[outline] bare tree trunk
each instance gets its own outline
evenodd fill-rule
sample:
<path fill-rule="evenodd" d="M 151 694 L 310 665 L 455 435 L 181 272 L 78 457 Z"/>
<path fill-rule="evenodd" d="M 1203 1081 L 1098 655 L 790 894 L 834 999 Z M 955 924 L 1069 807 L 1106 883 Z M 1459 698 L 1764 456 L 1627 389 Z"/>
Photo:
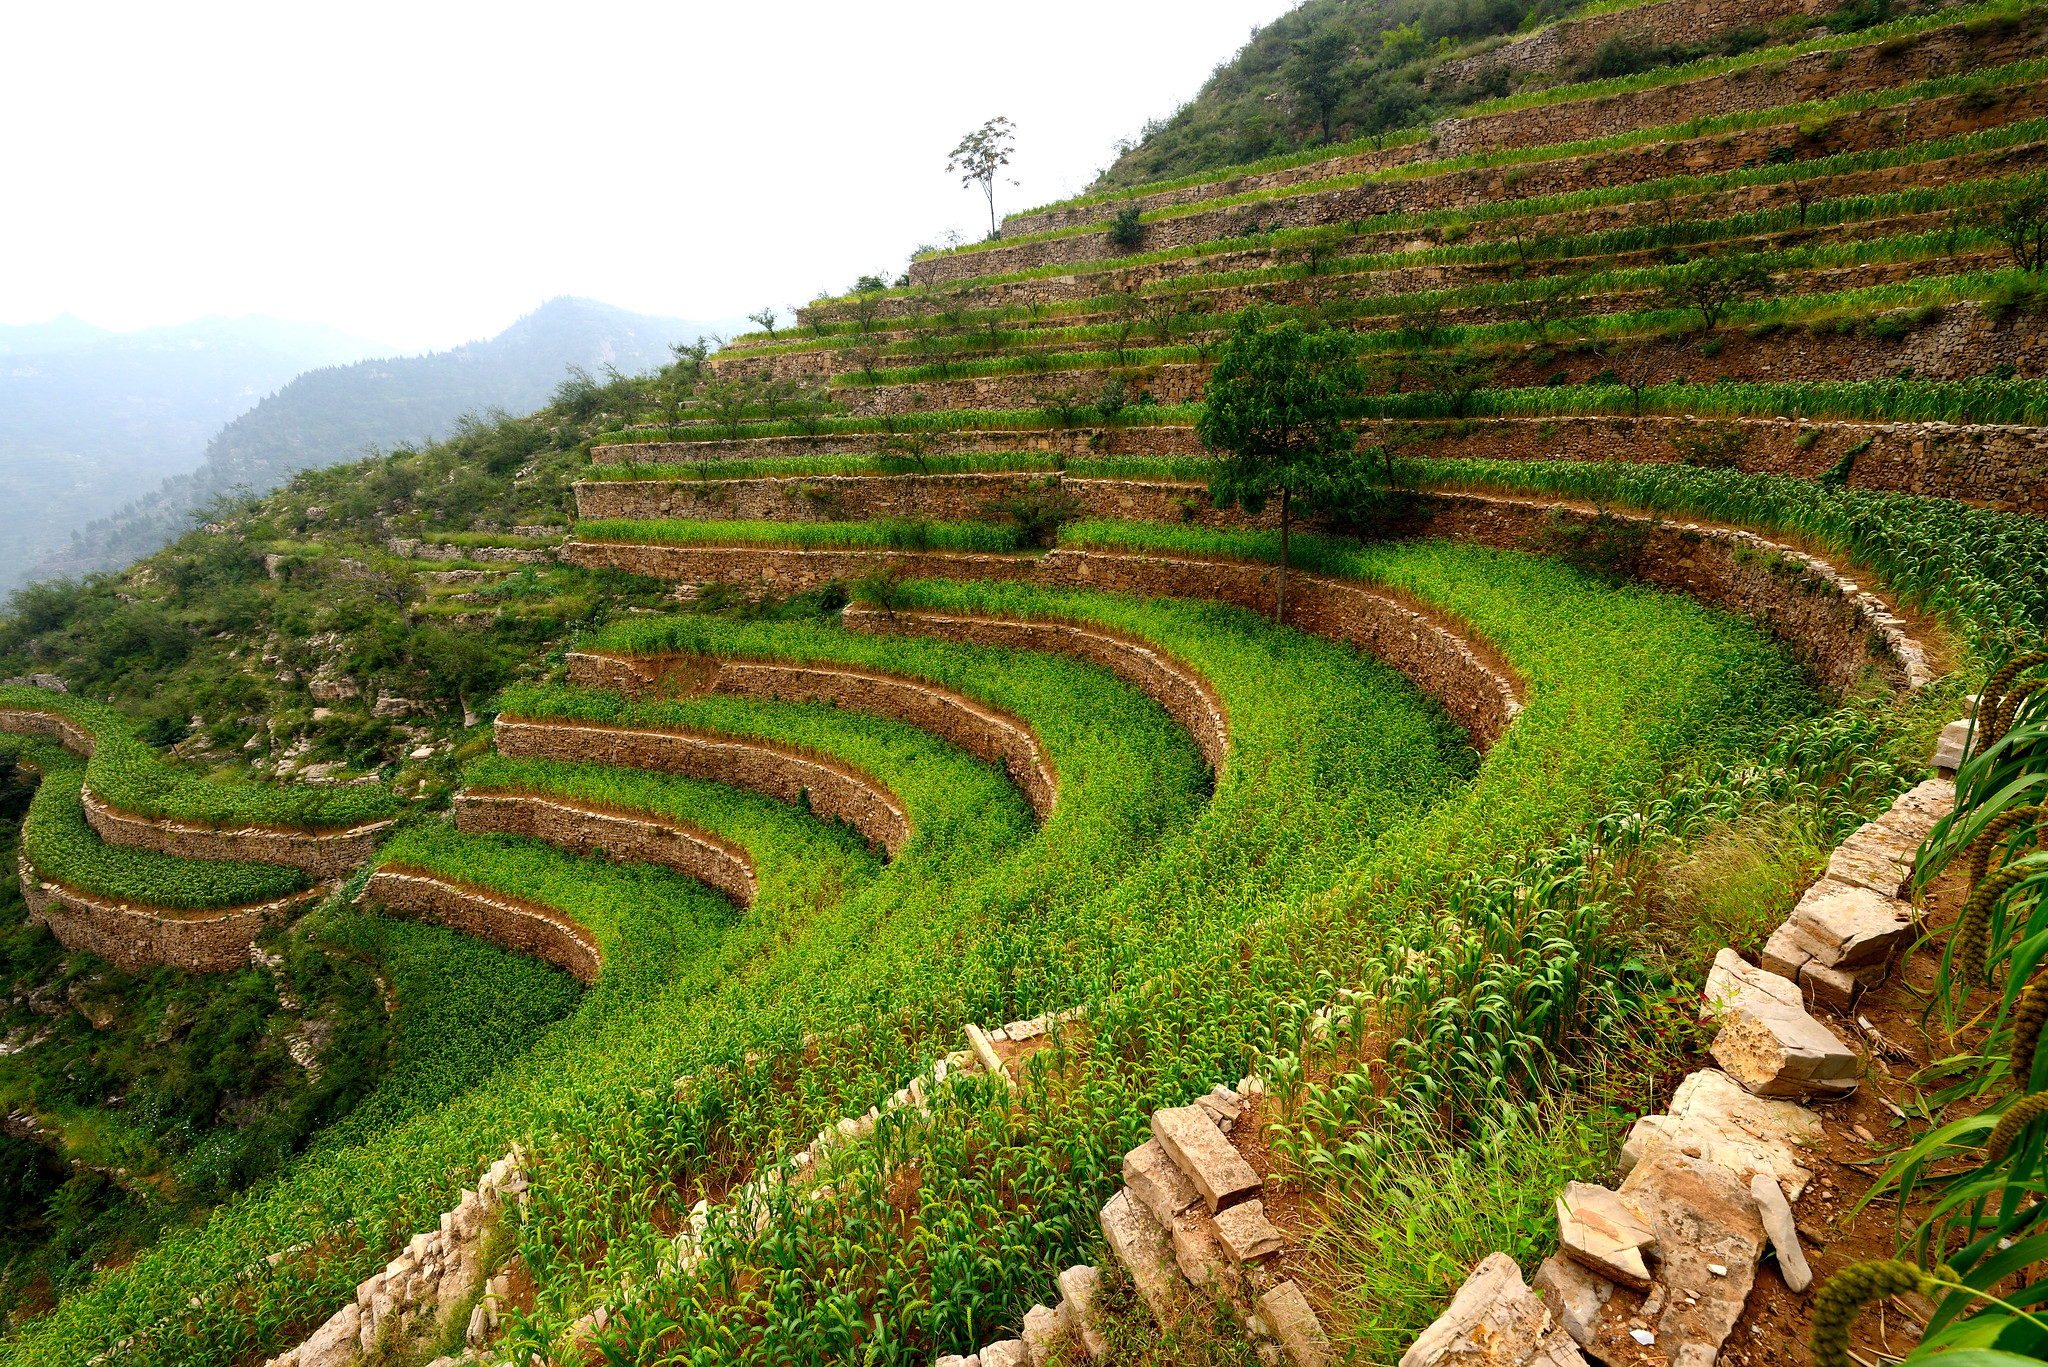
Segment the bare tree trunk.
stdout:
<path fill-rule="evenodd" d="M 1285 586 L 1288 558 L 1290 503 L 1290 491 L 1282 489 L 1281 554 L 1276 600 L 1276 623 L 1284 623 L 1284 608 Z"/>

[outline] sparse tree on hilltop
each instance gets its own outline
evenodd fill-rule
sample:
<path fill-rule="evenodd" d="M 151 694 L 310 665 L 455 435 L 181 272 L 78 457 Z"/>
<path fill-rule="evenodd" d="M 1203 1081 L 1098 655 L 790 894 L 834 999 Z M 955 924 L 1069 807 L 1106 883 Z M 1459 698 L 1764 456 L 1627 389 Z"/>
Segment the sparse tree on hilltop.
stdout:
<path fill-rule="evenodd" d="M 964 137 L 952 152 L 947 165 L 947 171 L 960 173 L 963 187 L 979 185 L 986 197 L 990 214 L 990 238 L 1000 236 L 994 205 L 994 185 L 1001 168 L 1009 164 L 1014 136 L 1014 125 L 1006 116 L 997 116 Z"/>
<path fill-rule="evenodd" d="M 777 314 L 775 309 L 771 306 L 749 315 L 748 320 L 757 324 L 766 331 L 771 341 L 775 339 L 777 324 Z"/>
<path fill-rule="evenodd" d="M 1320 122 L 1323 144 L 1332 141 L 1332 116 L 1347 90 L 1342 69 L 1350 54 L 1350 39 L 1341 29 L 1330 25 L 1295 43 L 1286 70 L 1286 77 L 1295 94 L 1315 112 Z"/>
<path fill-rule="evenodd" d="M 1332 328 L 1311 333 L 1296 319 L 1279 320 L 1266 309 L 1250 309 L 1238 315 L 1210 378 L 1196 432 L 1203 443 L 1225 454 L 1209 484 L 1218 506 L 1237 504 L 1254 513 L 1277 495 L 1281 506 L 1281 551 L 1275 620 L 1283 620 L 1290 526 L 1296 503 L 1312 509 L 1337 504 L 1355 482 L 1350 460 L 1356 436 L 1343 422 L 1360 387 L 1353 334 Z"/>

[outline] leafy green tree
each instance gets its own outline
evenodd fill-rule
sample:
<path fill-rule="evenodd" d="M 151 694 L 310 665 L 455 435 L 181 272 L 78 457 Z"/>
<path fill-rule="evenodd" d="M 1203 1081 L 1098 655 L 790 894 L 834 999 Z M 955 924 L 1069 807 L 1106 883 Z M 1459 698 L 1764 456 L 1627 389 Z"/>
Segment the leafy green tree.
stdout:
<path fill-rule="evenodd" d="M 1705 329 L 1713 330 L 1729 308 L 1770 288 L 1770 270 L 1754 252 L 1729 251 L 1691 261 L 1673 271 L 1661 289 L 1665 300 L 1672 306 L 1700 311 Z"/>
<path fill-rule="evenodd" d="M 771 341 L 775 340 L 777 328 L 777 313 L 773 307 L 769 306 L 747 316 L 748 320 L 757 324 L 764 329 Z"/>
<path fill-rule="evenodd" d="M 1211 375 L 1196 432 L 1203 443 L 1225 454 L 1209 484 L 1217 506 L 1237 504 L 1255 513 L 1274 495 L 1281 500 L 1281 560 L 1274 619 L 1283 619 L 1291 520 L 1297 500 L 1310 510 L 1339 503 L 1354 482 L 1350 459 L 1357 438 L 1343 422 L 1361 385 L 1352 333 L 1328 329 L 1311 333 L 1296 319 L 1279 320 L 1267 310 L 1248 310 L 1238 316 Z"/>
<path fill-rule="evenodd" d="M 994 208 L 994 185 L 1000 170 L 1010 162 L 1015 125 L 1006 117 L 998 116 L 987 121 L 978 129 L 965 135 L 950 155 L 947 171 L 960 173 L 963 187 L 979 185 L 986 197 L 990 214 L 990 238 L 999 237 L 1000 231 Z"/>
<path fill-rule="evenodd" d="M 1294 44 L 1285 75 L 1292 90 L 1305 105 L 1314 110 L 1320 122 L 1323 142 L 1327 145 L 1332 139 L 1332 115 L 1347 91 L 1343 68 L 1350 55 L 1351 42 L 1347 34 L 1336 26 L 1326 26 Z"/>
<path fill-rule="evenodd" d="M 2037 179 L 2026 183 L 1970 215 L 1976 223 L 2005 246 L 2015 266 L 2029 272 L 2040 272 L 2048 262 L 2048 181 Z"/>

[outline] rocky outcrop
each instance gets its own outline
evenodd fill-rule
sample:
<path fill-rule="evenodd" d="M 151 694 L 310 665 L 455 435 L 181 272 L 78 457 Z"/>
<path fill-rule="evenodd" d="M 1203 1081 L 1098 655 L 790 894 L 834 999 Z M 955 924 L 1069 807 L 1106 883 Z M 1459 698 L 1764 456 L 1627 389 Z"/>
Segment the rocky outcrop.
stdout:
<path fill-rule="evenodd" d="M 803 806 L 822 819 L 844 821 L 873 844 L 895 856 L 911 834 L 910 820 L 900 800 L 877 780 L 844 765 L 755 740 L 674 730 L 615 727 L 573 722 L 530 720 L 500 715 L 495 726 L 496 747 L 507 756 L 605 764 L 671 773 L 746 788 L 793 805 Z"/>

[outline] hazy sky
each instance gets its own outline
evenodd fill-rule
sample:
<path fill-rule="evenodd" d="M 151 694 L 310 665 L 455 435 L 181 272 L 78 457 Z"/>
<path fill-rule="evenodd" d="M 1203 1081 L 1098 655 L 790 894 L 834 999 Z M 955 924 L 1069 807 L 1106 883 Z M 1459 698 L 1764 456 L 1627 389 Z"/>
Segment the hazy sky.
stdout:
<path fill-rule="evenodd" d="M 324 322 L 405 350 L 445 346 L 493 333 L 550 296 L 579 293 L 636 310 L 703 319 L 796 304 L 883 266 L 898 272 L 911 248 L 952 228 L 978 238 L 988 227 L 984 201 L 943 170 L 959 135 L 1000 113 L 1018 123 L 1018 152 L 997 209 L 1026 207 L 1078 191 L 1113 156 L 1112 143 L 1194 94 L 1209 71 L 1293 0 L 1030 0 L 1026 3 L 617 3 L 95 4 L 13 5 L 0 64 L 0 180 L 0 323 L 40 322 L 66 310 L 123 331 L 214 314 L 260 313 Z"/>

